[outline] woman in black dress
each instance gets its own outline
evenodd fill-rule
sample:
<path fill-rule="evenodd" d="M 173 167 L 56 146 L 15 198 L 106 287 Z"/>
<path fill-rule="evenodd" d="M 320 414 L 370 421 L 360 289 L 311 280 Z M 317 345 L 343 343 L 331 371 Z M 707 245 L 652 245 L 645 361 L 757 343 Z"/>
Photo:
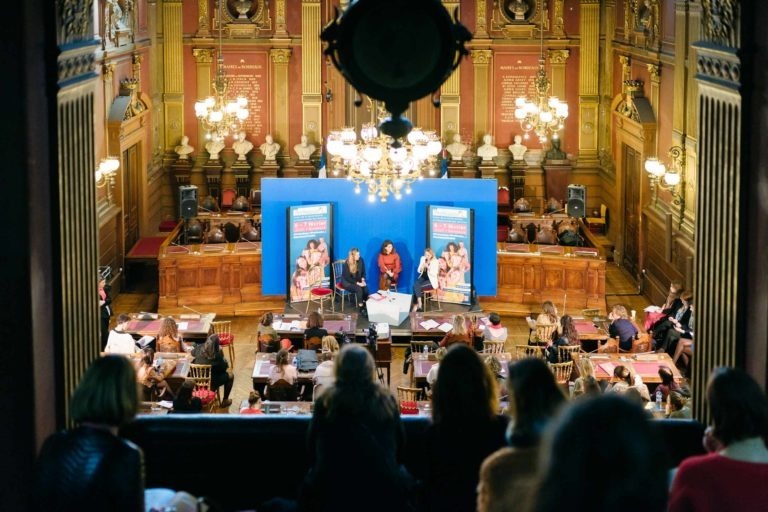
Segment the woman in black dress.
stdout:
<path fill-rule="evenodd" d="M 354 293 L 356 295 L 358 307 L 362 314 L 366 314 L 365 303 L 368 297 L 368 292 L 366 280 L 365 263 L 357 248 L 351 248 L 345 261 L 342 273 L 342 286 L 347 290 Z"/>

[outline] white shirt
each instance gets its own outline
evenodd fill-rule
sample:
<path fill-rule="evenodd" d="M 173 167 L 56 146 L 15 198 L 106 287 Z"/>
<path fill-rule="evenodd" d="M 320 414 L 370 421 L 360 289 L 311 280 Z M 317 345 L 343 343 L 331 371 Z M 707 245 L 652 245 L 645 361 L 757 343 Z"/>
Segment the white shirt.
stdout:
<path fill-rule="evenodd" d="M 326 361 L 319 364 L 315 370 L 314 379 L 315 384 L 318 384 L 324 387 L 327 387 L 331 385 L 335 382 L 335 378 L 333 372 L 334 360 Z"/>
<path fill-rule="evenodd" d="M 427 375 L 426 379 L 427 383 L 432 387 L 437 379 L 439 364 L 440 363 L 435 363 L 430 369 Z"/>
<path fill-rule="evenodd" d="M 290 364 L 283 367 L 284 373 L 279 373 L 277 365 L 273 366 L 270 372 L 269 379 L 269 385 L 273 384 L 279 380 L 282 379 L 286 380 L 289 384 L 294 384 L 298 377 L 298 371 L 296 367 Z"/>
<path fill-rule="evenodd" d="M 122 332 L 115 330 L 111 330 L 109 334 L 107 343 L 105 349 L 105 353 L 122 354 L 132 354 L 138 352 L 139 350 L 133 337 L 131 334 Z"/>

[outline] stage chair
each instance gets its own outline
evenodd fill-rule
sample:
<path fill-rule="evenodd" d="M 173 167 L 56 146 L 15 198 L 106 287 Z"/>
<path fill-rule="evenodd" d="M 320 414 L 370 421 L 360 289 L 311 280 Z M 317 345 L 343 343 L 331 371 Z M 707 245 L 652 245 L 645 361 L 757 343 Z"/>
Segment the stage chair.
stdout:
<path fill-rule="evenodd" d="M 211 323 L 213 333 L 218 335 L 221 348 L 227 347 L 231 365 L 234 370 L 235 361 L 234 336 L 231 331 L 231 321 L 215 321 Z"/>
<path fill-rule="evenodd" d="M 505 341 L 497 341 L 483 340 L 483 353 L 490 354 L 497 354 L 504 353 L 504 349 Z"/>
<path fill-rule="evenodd" d="M 348 296 L 354 297 L 354 293 L 343 288 L 342 281 L 343 266 L 345 262 L 344 259 L 333 261 L 332 265 L 334 284 L 334 299 L 339 296 L 341 299 L 341 311 L 344 311 L 345 298 Z M 352 305 L 356 307 L 356 304 Z"/>
<path fill-rule="evenodd" d="M 610 338 L 603 344 L 598 346 L 596 353 L 619 353 L 619 341 L 618 337 L 616 338 Z"/>
<path fill-rule="evenodd" d="M 562 363 L 564 362 L 573 361 L 573 353 L 580 353 L 581 349 L 580 345 L 571 345 L 567 346 L 557 346 L 558 358 L 558 362 Z"/>
<path fill-rule="evenodd" d="M 423 295 L 422 300 L 424 311 L 427 311 L 427 306 L 429 301 L 433 301 L 437 302 L 438 306 L 434 311 L 440 311 L 442 310 L 439 297 L 438 290 L 434 288 L 430 285 L 428 285 L 422 289 Z"/>
<path fill-rule="evenodd" d="M 554 373 L 555 379 L 558 384 L 566 384 L 569 382 L 573 369 L 573 361 L 566 361 L 568 362 L 555 363 L 557 364 L 548 363 L 549 368 Z"/>
<path fill-rule="evenodd" d="M 335 312 L 334 297 L 334 292 L 332 289 L 323 287 L 321 282 L 318 282 L 310 286 L 309 293 L 305 314 L 309 313 L 310 304 L 314 302 L 319 304 L 319 310 L 322 314 L 326 300 L 331 302 L 332 312 Z"/>
<path fill-rule="evenodd" d="M 267 395 L 270 401 L 298 401 L 298 389 L 296 385 L 290 383 L 283 379 L 279 379 L 274 383 L 268 386 L 267 391 Z"/>
<path fill-rule="evenodd" d="M 191 363 L 187 378 L 192 379 L 195 383 L 195 388 L 194 392 L 203 391 L 207 391 L 210 393 L 198 393 L 194 396 L 199 396 L 203 404 L 203 408 L 210 412 L 220 403 L 220 399 L 218 395 L 218 390 L 211 390 L 211 365 L 197 364 Z"/>
<path fill-rule="evenodd" d="M 397 397 L 398 403 L 405 401 L 418 401 L 420 397 L 422 392 L 421 388 L 413 387 L 397 386 Z"/>
<path fill-rule="evenodd" d="M 516 361 L 527 357 L 544 358 L 544 351 L 542 347 L 535 345 L 515 345 L 515 351 L 514 355 Z"/>
<path fill-rule="evenodd" d="M 530 344 L 542 345 L 548 342 L 553 340 L 554 333 L 556 333 L 558 325 L 556 324 L 536 324 L 533 334 L 533 337 L 529 341 Z"/>

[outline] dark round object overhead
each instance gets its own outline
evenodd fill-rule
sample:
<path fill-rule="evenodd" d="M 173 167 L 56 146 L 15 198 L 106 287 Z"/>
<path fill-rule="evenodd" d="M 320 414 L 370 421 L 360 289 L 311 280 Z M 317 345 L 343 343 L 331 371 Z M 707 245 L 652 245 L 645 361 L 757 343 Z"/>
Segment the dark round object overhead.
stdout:
<path fill-rule="evenodd" d="M 411 101 L 424 97 L 437 90 L 450 75 L 467 51 L 463 45 L 473 37 L 461 23 L 452 21 L 446 9 L 439 0 L 359 0 L 351 4 L 342 15 L 331 21 L 324 29 L 320 37 L 329 44 L 325 52 L 349 83 L 358 91 L 384 103 L 392 118 L 381 126 L 382 131 L 393 137 L 402 137 L 411 129 L 401 116 Z"/>

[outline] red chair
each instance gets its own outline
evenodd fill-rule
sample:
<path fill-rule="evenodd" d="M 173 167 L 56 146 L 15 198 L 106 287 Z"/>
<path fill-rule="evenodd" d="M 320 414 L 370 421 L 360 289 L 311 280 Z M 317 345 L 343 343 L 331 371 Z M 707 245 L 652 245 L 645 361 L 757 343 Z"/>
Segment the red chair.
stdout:
<path fill-rule="evenodd" d="M 498 213 L 508 214 L 511 209 L 510 196 L 510 192 L 508 188 L 504 186 L 498 188 L 497 193 L 497 209 Z"/>
<path fill-rule="evenodd" d="M 222 197 L 221 204 L 222 208 L 231 208 L 236 198 L 236 191 L 233 189 L 224 189 L 222 192 Z"/>
<path fill-rule="evenodd" d="M 235 359 L 234 340 L 234 336 L 231 331 L 231 321 L 216 321 L 211 323 L 212 328 L 214 333 L 218 335 L 219 339 L 219 344 L 222 349 L 225 347 L 228 348 L 230 358 L 231 366 L 234 367 Z"/>
<path fill-rule="evenodd" d="M 321 281 L 310 287 L 309 292 L 309 296 L 305 313 L 308 314 L 310 304 L 314 302 L 319 304 L 319 312 L 323 311 L 325 301 L 331 301 L 332 311 L 335 312 L 334 297 L 334 290 L 322 286 Z"/>

